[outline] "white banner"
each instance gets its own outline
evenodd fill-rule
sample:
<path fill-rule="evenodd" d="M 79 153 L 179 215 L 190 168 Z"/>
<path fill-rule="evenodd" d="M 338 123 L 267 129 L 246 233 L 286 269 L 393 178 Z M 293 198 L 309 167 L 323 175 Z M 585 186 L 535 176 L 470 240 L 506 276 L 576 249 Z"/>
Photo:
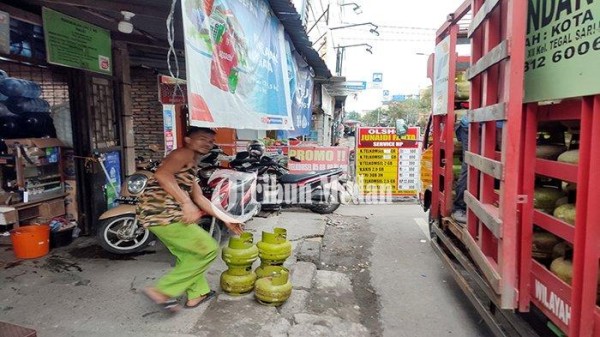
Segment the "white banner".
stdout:
<path fill-rule="evenodd" d="M 195 126 L 269 130 L 273 129 L 293 130 L 291 111 L 290 81 L 283 26 L 273 14 L 267 2 L 263 0 L 222 0 L 218 1 L 202 0 L 182 0 L 183 22 L 184 26 L 190 123 Z"/>

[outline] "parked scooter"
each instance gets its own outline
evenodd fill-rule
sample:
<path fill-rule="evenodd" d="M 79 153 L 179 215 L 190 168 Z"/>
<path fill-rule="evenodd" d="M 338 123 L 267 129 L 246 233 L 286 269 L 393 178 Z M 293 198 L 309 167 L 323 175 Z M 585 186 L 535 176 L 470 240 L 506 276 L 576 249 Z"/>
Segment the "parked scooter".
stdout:
<path fill-rule="evenodd" d="M 161 162 L 150 161 L 144 168 L 127 178 L 123 184 L 121 196 L 117 200 L 119 205 L 103 213 L 99 218 L 100 224 L 97 236 L 102 247 L 109 252 L 117 254 L 129 254 L 142 250 L 155 239 L 153 235 L 137 221 L 136 210 L 139 199 L 145 188 L 148 181 L 153 175 Z M 214 201 L 213 194 L 216 187 L 219 191 L 218 195 L 228 195 L 237 182 L 233 179 L 227 179 L 227 175 L 222 174 L 211 180 L 204 172 L 218 172 L 219 167 L 219 157 L 222 153 L 221 149 L 215 148 L 208 154 L 199 159 L 199 175 L 204 196 Z M 224 224 L 207 215 L 201 218 L 198 223 L 220 243 L 224 235 L 227 231 Z M 222 197 L 220 208 L 226 210 L 233 208 L 229 203 L 240 201 Z M 254 184 L 250 183 L 248 187 L 257 186 L 254 180 Z M 244 199 L 249 204 L 249 199 Z"/>
<path fill-rule="evenodd" d="M 261 211 L 277 211 L 285 207 L 303 207 L 319 214 L 329 214 L 334 212 L 345 198 L 343 194 L 346 190 L 344 186 L 348 181 L 340 176 L 344 175 L 342 168 L 336 168 L 300 174 L 290 174 L 287 168 L 280 164 L 280 160 L 265 155 L 259 143 L 250 143 L 248 151 L 238 152 L 235 159 L 230 162 L 231 167 L 242 172 L 254 172 L 258 175 L 257 200 L 261 205 Z M 290 160 L 299 162 L 297 158 L 292 157 Z"/>

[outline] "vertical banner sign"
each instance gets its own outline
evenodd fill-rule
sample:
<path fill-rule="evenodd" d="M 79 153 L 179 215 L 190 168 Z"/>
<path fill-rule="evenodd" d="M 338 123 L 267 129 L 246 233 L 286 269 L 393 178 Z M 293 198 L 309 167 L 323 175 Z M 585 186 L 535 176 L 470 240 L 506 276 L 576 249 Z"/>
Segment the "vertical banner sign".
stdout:
<path fill-rule="evenodd" d="M 190 123 L 195 126 L 212 127 L 224 127 L 240 129 L 285 130 L 293 129 L 288 68 L 283 27 L 273 13 L 265 0 L 250 1 L 246 0 L 182 0 L 183 23 L 184 27 Z"/>
<path fill-rule="evenodd" d="M 121 192 L 121 174 L 120 151 L 113 151 L 105 154 L 105 160 L 104 164 L 110 178 L 110 182 L 106 180 L 105 186 L 105 190 L 107 205 L 109 209 L 119 204 L 116 201 Z"/>
<path fill-rule="evenodd" d="M 448 36 L 436 46 L 435 51 L 434 65 L 433 96 L 433 115 L 443 115 L 447 114 L 448 102 L 449 99 L 448 94 L 449 76 L 450 56 L 449 52 L 450 48 L 450 36 Z"/>
<path fill-rule="evenodd" d="M 378 88 L 378 89 L 382 88 L 382 84 L 383 74 L 381 73 L 373 73 L 373 77 L 372 81 L 373 85 L 373 88 Z"/>
<path fill-rule="evenodd" d="M 112 45 L 109 31 L 72 17 L 44 7 L 42 11 L 48 63 L 106 74 L 112 74 Z"/>
<path fill-rule="evenodd" d="M 177 143 L 176 134 L 177 136 L 176 125 L 176 114 L 174 105 L 163 105 L 164 137 L 164 144 L 165 156 L 167 155 L 176 148 Z"/>
<path fill-rule="evenodd" d="M 410 127 L 405 135 L 398 137 L 394 128 L 386 127 L 366 127 L 358 129 L 357 152 L 356 156 L 357 172 L 359 191 L 361 195 L 374 194 L 383 190 L 390 190 L 393 197 L 416 197 L 419 177 L 419 127 Z"/>
<path fill-rule="evenodd" d="M 600 93 L 600 68 L 597 63 L 600 58 L 600 7 L 597 1 L 579 1 L 529 0 L 529 6 L 526 45 L 525 80 L 525 102 L 530 102 L 561 99 L 595 94 Z"/>
<path fill-rule="evenodd" d="M 8 13 L 0 11 L 0 53 L 9 55 L 10 51 L 10 17 Z"/>
<path fill-rule="evenodd" d="M 286 57 L 288 65 L 288 71 L 291 100 L 291 109 L 294 129 L 289 131 L 281 130 L 278 131 L 277 137 L 281 139 L 293 138 L 310 134 L 311 120 L 312 115 L 311 102 L 313 87 L 313 78 L 310 67 L 304 60 L 293 48 L 292 42 L 286 38 Z"/>
<path fill-rule="evenodd" d="M 322 170 L 340 167 L 344 170 L 345 173 L 348 173 L 349 159 L 349 148 L 345 147 L 331 147 L 309 146 L 291 146 L 289 150 L 289 157 L 294 157 L 300 160 L 300 162 L 296 162 L 291 160 L 288 161 L 288 168 L 293 173 L 304 173 L 318 170 Z"/>
<path fill-rule="evenodd" d="M 310 133 L 312 118 L 312 112 L 311 105 L 313 89 L 313 78 L 310 68 L 298 53 L 294 53 L 294 58 L 297 69 L 295 82 L 296 86 L 292 96 L 292 111 L 294 130 L 288 132 L 288 137 L 297 137 L 311 134 Z"/>

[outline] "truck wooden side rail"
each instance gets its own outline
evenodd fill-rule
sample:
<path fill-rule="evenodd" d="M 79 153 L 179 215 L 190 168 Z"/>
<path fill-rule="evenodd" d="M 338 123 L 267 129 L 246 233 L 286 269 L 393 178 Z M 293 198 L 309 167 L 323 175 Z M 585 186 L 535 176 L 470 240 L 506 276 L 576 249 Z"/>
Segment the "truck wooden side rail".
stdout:
<path fill-rule="evenodd" d="M 551 336 L 600 337 L 600 282 L 598 278 L 600 259 L 600 162 L 600 85 L 580 86 L 573 90 L 564 90 L 538 81 L 559 76 L 552 73 L 559 62 L 583 62 L 589 50 L 597 51 L 596 60 L 600 59 L 600 33 L 593 29 L 600 18 L 600 11 L 587 1 L 568 4 L 545 0 L 467 0 L 459 7 L 438 30 L 433 68 L 432 159 L 432 182 L 430 220 L 433 248 L 450 269 L 461 288 L 497 336 Z M 452 168 L 454 153 L 454 126 L 456 122 L 455 93 L 458 64 L 466 58 L 457 54 L 457 44 L 470 43 L 470 65 L 465 75 L 470 83 L 469 109 L 466 113 L 469 121 L 469 143 L 463 159 L 468 164 L 468 182 L 464 197 L 467 208 L 467 224 L 462 226 L 452 219 L 454 179 Z M 576 161 L 561 160 L 558 154 L 546 156 L 539 153 L 547 125 L 564 128 L 564 150 L 576 155 Z M 556 194 L 565 197 L 552 202 L 549 210 L 537 205 L 541 185 L 555 187 Z M 560 244 L 563 249 L 556 257 L 556 244 L 541 257 L 536 247 L 541 236 Z M 575 31 L 576 16 L 597 19 L 590 30 L 584 27 Z M 556 210 L 564 204 L 574 214 L 574 221 L 566 218 Z M 569 80 L 586 79 L 586 66 L 579 66 L 580 72 Z M 549 37 L 564 34 L 561 50 Z M 557 256 L 566 269 L 572 268 L 572 272 L 557 272 Z M 543 21 L 537 20 L 551 9 L 553 17 Z M 548 87 L 556 92 L 540 93 L 540 87 Z M 548 20 L 555 20 L 556 29 L 549 26 Z M 555 48 L 551 57 L 547 57 L 548 48 Z M 562 147 L 554 143 L 550 147 L 554 149 Z"/>

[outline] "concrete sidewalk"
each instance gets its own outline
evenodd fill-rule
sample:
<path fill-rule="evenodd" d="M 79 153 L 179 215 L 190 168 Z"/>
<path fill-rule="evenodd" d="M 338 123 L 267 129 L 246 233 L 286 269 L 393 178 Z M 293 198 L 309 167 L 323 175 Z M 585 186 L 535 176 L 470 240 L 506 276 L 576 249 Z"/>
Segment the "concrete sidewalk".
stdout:
<path fill-rule="evenodd" d="M 208 303 L 194 309 L 184 310 L 173 316 L 160 311 L 140 293 L 142 288 L 152 283 L 171 268 L 172 257 L 160 243 L 135 256 L 115 256 L 103 251 L 92 238 L 80 238 L 68 247 L 52 250 L 48 256 L 37 260 L 17 261 L 13 255 L 7 237 L 0 240 L 0 320 L 36 329 L 40 337 L 93 336 L 265 336 L 369 336 L 369 331 L 359 323 L 359 309 L 352 291 L 351 281 L 347 274 L 317 269 L 321 239 L 325 233 L 326 217 L 301 210 L 284 212 L 278 217 L 255 219 L 247 224 L 248 231 L 253 232 L 257 243 L 263 230 L 270 231 L 276 226 L 288 229 L 288 238 L 293 244 L 294 254 L 285 264 L 292 271 L 293 294 L 286 304 L 279 308 L 264 306 L 255 301 L 252 294 L 235 298 L 220 293 L 219 276 L 227 268 L 219 257 L 207 275 L 209 282 L 220 294 Z"/>

